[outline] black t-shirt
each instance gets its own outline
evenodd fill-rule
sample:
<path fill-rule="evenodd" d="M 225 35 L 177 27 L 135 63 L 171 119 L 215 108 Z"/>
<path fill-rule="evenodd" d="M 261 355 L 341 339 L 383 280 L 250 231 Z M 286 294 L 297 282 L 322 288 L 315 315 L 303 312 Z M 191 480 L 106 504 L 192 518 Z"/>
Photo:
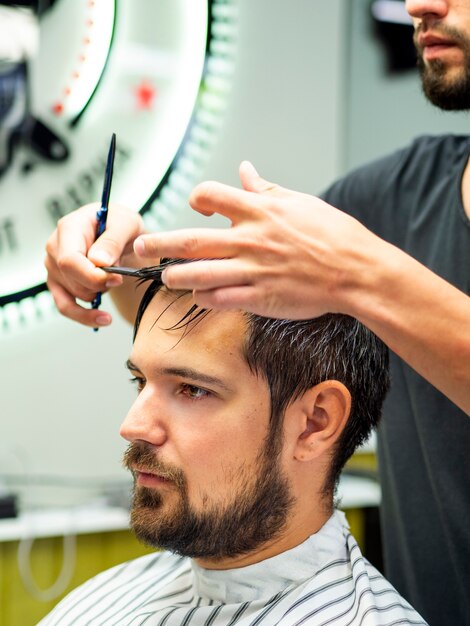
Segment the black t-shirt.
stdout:
<path fill-rule="evenodd" d="M 470 418 L 396 356 L 391 354 L 392 387 L 385 404 L 384 415 L 378 434 L 379 465 L 382 488 L 382 526 L 386 575 L 397 589 L 433 626 L 470 626 Z M 327 202 L 351 214 L 382 238 L 401 248 L 466 294 L 470 294 L 470 221 L 464 210 L 461 195 L 461 179 L 470 154 L 470 138 L 458 136 L 420 137 L 410 147 L 359 169 L 336 183 L 322 195 Z"/>

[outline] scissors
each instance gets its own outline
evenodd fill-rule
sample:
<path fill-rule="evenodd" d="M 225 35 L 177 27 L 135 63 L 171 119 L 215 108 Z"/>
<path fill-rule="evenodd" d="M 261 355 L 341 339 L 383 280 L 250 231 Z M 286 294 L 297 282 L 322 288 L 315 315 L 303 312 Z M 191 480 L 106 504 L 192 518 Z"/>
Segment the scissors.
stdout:
<path fill-rule="evenodd" d="M 141 279 L 147 279 L 151 278 L 154 279 L 163 272 L 165 268 L 171 265 L 187 263 L 190 260 L 172 259 L 170 260 L 166 260 L 159 265 L 146 267 L 137 268 L 118 266 L 109 266 L 101 267 L 99 268 L 108 273 L 113 273 L 125 276 L 128 276 Z"/>
<path fill-rule="evenodd" d="M 111 140 L 108 154 L 103 187 L 101 203 L 101 206 L 96 215 L 97 220 L 97 224 L 95 237 L 95 241 L 102 235 L 106 227 L 106 225 L 111 187 L 116 143 L 116 134 L 113 132 Z M 101 293 L 98 292 L 92 302 L 92 309 L 97 309 L 101 303 Z M 94 328 L 95 333 L 98 329 Z"/>

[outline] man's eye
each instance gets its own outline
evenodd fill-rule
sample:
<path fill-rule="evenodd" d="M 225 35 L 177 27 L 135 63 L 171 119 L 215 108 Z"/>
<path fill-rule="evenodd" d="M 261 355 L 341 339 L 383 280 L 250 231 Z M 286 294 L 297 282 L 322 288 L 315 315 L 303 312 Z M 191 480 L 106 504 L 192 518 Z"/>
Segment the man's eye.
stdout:
<path fill-rule="evenodd" d="M 139 377 L 132 377 L 130 380 L 131 384 L 135 385 L 137 389 L 138 392 L 142 391 L 145 385 L 145 381 L 143 378 Z"/>
<path fill-rule="evenodd" d="M 188 384 L 182 384 L 181 389 L 182 393 L 187 397 L 192 400 L 199 400 L 206 397 L 210 396 L 211 394 L 210 392 L 197 386 L 192 385 Z"/>

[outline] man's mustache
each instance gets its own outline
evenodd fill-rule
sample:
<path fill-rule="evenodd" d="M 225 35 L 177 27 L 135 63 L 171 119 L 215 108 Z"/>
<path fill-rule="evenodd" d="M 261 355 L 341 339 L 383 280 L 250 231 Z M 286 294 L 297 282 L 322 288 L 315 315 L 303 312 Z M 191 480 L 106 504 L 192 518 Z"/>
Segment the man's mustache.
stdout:
<path fill-rule="evenodd" d="M 183 486 L 185 483 L 184 473 L 180 469 L 162 462 L 157 456 L 151 446 L 145 442 L 140 441 L 138 442 L 132 442 L 128 447 L 123 456 L 123 466 L 133 473 L 137 470 L 145 473 L 156 474 L 161 477 L 174 482 L 179 486 Z"/>

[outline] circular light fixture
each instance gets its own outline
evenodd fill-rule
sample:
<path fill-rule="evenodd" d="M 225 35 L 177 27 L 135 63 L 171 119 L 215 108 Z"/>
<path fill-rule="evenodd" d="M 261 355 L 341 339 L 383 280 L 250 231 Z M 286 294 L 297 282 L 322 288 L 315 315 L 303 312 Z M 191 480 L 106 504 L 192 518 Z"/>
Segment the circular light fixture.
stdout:
<path fill-rule="evenodd" d="M 30 10 L 1 7 L 16 25 L 14 45 L 0 47 L 0 333 L 28 327 L 54 310 L 45 283 L 44 246 L 58 219 L 82 205 L 100 198 L 110 135 L 117 133 L 112 199 L 141 212 L 149 230 L 172 228 L 215 138 L 227 98 L 235 55 L 237 0 L 48 0 L 32 2 Z"/>

